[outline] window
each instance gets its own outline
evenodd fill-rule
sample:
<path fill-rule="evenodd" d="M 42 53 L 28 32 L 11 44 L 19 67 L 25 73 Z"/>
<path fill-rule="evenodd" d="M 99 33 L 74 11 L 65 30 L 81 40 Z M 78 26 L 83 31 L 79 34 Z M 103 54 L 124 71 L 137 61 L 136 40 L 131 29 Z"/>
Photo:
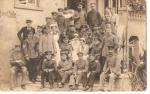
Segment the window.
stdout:
<path fill-rule="evenodd" d="M 42 10 L 39 3 L 41 1 L 39 0 L 15 0 L 15 8 L 27 9 L 36 10 Z"/>
<path fill-rule="evenodd" d="M 73 9 L 77 10 L 76 9 L 78 4 L 81 3 L 83 4 L 83 7 L 86 11 L 87 7 L 87 0 L 67 0 L 67 2 L 68 8 Z"/>

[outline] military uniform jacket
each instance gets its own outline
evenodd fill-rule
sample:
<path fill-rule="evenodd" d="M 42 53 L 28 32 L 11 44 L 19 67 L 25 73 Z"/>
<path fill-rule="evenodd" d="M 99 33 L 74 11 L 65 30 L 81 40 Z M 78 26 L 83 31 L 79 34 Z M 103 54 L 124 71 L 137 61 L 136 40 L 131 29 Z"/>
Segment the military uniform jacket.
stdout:
<path fill-rule="evenodd" d="M 96 72 L 96 73 L 100 72 L 100 63 L 99 62 L 91 61 L 93 62 L 89 62 L 88 67 L 88 71 L 91 72 Z"/>
<path fill-rule="evenodd" d="M 57 69 L 56 61 L 52 59 L 51 60 L 45 59 L 44 59 L 42 63 L 42 70 L 47 69 L 51 69 L 56 71 Z"/>
<path fill-rule="evenodd" d="M 32 39 L 28 39 L 28 37 L 23 43 L 23 49 L 25 56 L 28 56 L 30 58 L 37 58 L 38 54 L 38 45 L 39 41 L 38 41 L 37 37 L 34 36 Z"/>
<path fill-rule="evenodd" d="M 67 27 L 67 25 L 65 17 L 61 15 L 58 15 L 56 19 L 56 21 L 58 25 L 59 29 L 61 32 L 65 31 L 65 30 Z"/>
<path fill-rule="evenodd" d="M 107 57 L 103 70 L 105 72 L 106 72 L 110 70 L 110 72 L 118 74 L 122 73 L 121 72 L 121 67 L 120 69 L 121 66 L 120 61 L 118 57 L 119 56 L 113 55 L 115 56 Z"/>
<path fill-rule="evenodd" d="M 35 29 L 32 27 L 30 28 L 24 27 L 17 33 L 19 34 L 17 34 L 19 39 L 22 41 L 24 41 L 27 37 L 29 32 L 32 31 L 34 33 L 35 33 Z"/>
<path fill-rule="evenodd" d="M 83 60 L 77 60 L 74 65 L 74 68 L 75 72 L 86 71 L 87 73 L 88 69 L 88 62 L 87 61 L 82 59 Z"/>
<path fill-rule="evenodd" d="M 20 51 L 13 51 L 11 54 L 10 58 L 10 62 L 13 67 L 15 64 L 14 62 L 19 62 L 19 64 L 20 65 L 24 66 L 25 64 L 24 56 L 22 52 Z M 22 61 L 20 62 L 18 61 Z"/>
<path fill-rule="evenodd" d="M 103 46 L 102 51 L 102 56 L 107 56 L 108 52 L 108 46 L 110 46 L 110 45 L 114 47 L 116 50 L 119 46 L 119 42 L 118 39 L 115 35 L 111 34 L 109 36 L 105 35 L 104 36 L 102 43 L 103 42 L 102 48 Z"/>
<path fill-rule="evenodd" d="M 73 66 L 71 65 L 73 65 L 71 61 L 69 60 L 65 60 L 67 61 L 60 61 L 59 64 L 60 69 L 66 71 L 72 71 Z"/>

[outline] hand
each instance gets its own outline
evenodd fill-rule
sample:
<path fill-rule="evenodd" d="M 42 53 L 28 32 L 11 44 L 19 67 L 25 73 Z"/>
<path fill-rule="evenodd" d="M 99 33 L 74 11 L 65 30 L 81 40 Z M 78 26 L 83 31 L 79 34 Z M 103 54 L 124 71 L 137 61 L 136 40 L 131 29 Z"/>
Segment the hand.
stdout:
<path fill-rule="evenodd" d="M 29 57 L 24 58 L 28 61 L 29 61 Z"/>

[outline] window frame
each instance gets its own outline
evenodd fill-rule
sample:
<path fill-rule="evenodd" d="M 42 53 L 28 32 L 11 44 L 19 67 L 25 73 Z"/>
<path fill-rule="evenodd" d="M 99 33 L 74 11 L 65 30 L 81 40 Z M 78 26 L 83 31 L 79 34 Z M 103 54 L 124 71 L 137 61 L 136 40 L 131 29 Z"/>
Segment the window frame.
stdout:
<path fill-rule="evenodd" d="M 32 10 L 39 11 L 43 11 L 43 10 L 40 5 L 39 2 L 40 4 L 40 0 L 35 0 L 35 4 L 31 4 L 27 3 L 25 4 L 21 4 L 20 5 L 19 0 L 14 0 L 14 8 L 21 9 Z M 25 1 L 27 2 L 28 0 Z"/>

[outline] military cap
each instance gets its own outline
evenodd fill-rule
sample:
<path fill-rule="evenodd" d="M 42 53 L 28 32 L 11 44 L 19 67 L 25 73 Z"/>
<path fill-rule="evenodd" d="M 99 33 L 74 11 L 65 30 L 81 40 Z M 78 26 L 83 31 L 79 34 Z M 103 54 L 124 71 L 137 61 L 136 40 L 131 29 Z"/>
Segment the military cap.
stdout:
<path fill-rule="evenodd" d="M 77 55 L 79 56 L 83 56 L 83 52 L 78 52 Z"/>
<path fill-rule="evenodd" d="M 51 51 L 47 51 L 43 54 L 47 55 L 51 54 L 49 55 L 53 55 L 55 54 Z"/>
<path fill-rule="evenodd" d="M 50 17 L 46 17 L 46 20 L 51 19 L 53 18 Z"/>
<path fill-rule="evenodd" d="M 64 9 L 62 8 L 58 8 L 58 12 L 63 12 Z"/>
<path fill-rule="evenodd" d="M 79 5 L 77 6 L 83 6 L 82 2 L 81 2 L 77 4 Z"/>
<path fill-rule="evenodd" d="M 16 43 L 15 48 L 19 47 L 20 48 L 21 47 L 18 43 L 17 45 Z"/>
<path fill-rule="evenodd" d="M 52 15 L 57 15 L 57 12 L 51 12 Z"/>
<path fill-rule="evenodd" d="M 28 19 L 27 18 L 26 23 L 31 23 L 33 21 Z"/>

